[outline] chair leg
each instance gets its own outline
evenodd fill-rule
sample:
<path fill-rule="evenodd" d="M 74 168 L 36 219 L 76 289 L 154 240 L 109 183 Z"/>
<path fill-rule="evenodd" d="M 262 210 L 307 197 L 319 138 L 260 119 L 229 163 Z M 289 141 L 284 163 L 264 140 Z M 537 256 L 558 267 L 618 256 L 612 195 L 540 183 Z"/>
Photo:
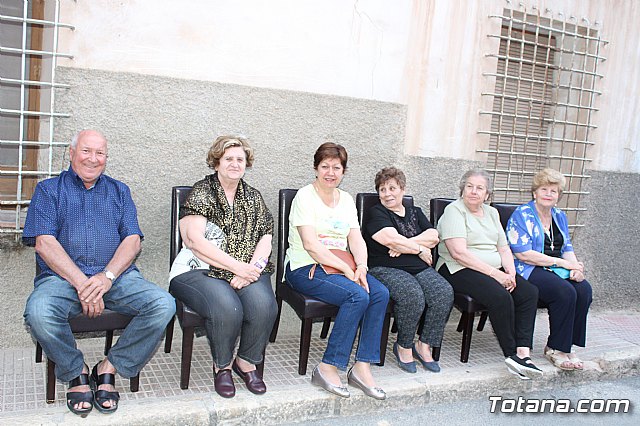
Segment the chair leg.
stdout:
<path fill-rule="evenodd" d="M 434 361 L 439 361 L 441 347 L 432 347 L 431 350 Z"/>
<path fill-rule="evenodd" d="M 276 318 L 270 335 L 269 340 L 271 343 L 275 342 L 277 335 L 281 316 L 282 306 L 282 298 L 276 296 L 276 298 L 278 309 L 277 317 Z"/>
<path fill-rule="evenodd" d="M 321 331 L 320 336 L 321 339 L 325 339 L 327 337 L 331 324 L 332 318 L 330 317 L 325 317 L 323 322 L 323 326 Z"/>
<path fill-rule="evenodd" d="M 468 362 L 472 334 L 473 330 L 473 326 L 475 315 L 475 313 L 463 313 L 464 322 L 462 342 L 461 353 L 460 361 L 464 363 Z"/>
<path fill-rule="evenodd" d="M 262 354 L 263 361 L 260 363 L 256 365 L 256 369 L 260 377 L 264 377 L 264 373 L 265 355 L 266 347 Z"/>
<path fill-rule="evenodd" d="M 488 311 L 483 311 L 480 317 L 479 324 L 478 323 L 477 331 L 483 331 L 485 325 L 488 317 Z"/>
<path fill-rule="evenodd" d="M 139 388 L 139 382 L 140 374 L 139 374 L 134 377 L 130 378 L 130 391 L 133 392 L 138 392 Z"/>
<path fill-rule="evenodd" d="M 188 389 L 190 376 L 190 370 L 192 355 L 194 336 L 195 327 L 184 327 L 183 330 L 182 351 L 181 358 L 181 363 L 180 386 L 181 389 Z"/>
<path fill-rule="evenodd" d="M 165 339 L 164 352 L 166 353 L 171 353 L 173 334 L 174 332 L 175 316 L 174 316 L 167 325 L 165 335 Z"/>
<path fill-rule="evenodd" d="M 386 352 L 389 334 L 389 330 L 391 319 L 391 313 L 387 312 L 384 318 L 380 344 L 380 362 L 377 364 L 380 366 L 384 366 L 386 356 Z"/>
<path fill-rule="evenodd" d="M 56 386 L 55 367 L 55 363 L 48 358 L 47 357 L 46 386 L 46 403 L 50 404 L 54 403 L 56 398 L 55 391 Z"/>
<path fill-rule="evenodd" d="M 113 330 L 107 330 L 106 333 L 105 344 L 104 355 L 107 356 L 111 347 L 112 347 L 113 341 L 113 336 L 114 334 Z"/>
<path fill-rule="evenodd" d="M 42 349 L 41 345 L 37 342 L 36 343 L 36 344 L 35 363 L 41 363 L 42 361 Z"/>
<path fill-rule="evenodd" d="M 311 335 L 313 321 L 306 318 L 302 320 L 301 328 L 300 343 L 299 362 L 298 371 L 299 375 L 306 375 L 309 354 Z"/>

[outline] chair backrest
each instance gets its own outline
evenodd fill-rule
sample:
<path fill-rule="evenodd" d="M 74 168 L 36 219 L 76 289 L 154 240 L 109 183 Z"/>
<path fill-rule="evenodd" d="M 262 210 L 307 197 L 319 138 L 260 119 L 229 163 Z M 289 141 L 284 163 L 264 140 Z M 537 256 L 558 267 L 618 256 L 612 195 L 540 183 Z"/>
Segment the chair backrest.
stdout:
<path fill-rule="evenodd" d="M 495 202 L 490 205 L 497 209 L 499 214 L 502 227 L 506 230 L 507 223 L 509 219 L 515 210 L 521 204 L 507 203 L 497 203 Z"/>
<path fill-rule="evenodd" d="M 356 196 L 356 206 L 358 214 L 358 218 L 361 228 L 369 219 L 369 213 L 372 207 L 380 203 L 378 193 L 358 193 Z M 410 207 L 414 205 L 413 197 L 409 195 L 405 195 L 403 198 L 403 205 L 406 207 Z"/>
<path fill-rule="evenodd" d="M 443 215 L 445 208 L 452 202 L 456 200 L 447 198 L 434 198 L 430 200 L 430 220 L 433 226 L 437 228 L 438 220 Z M 438 259 L 438 245 L 436 245 L 432 252 L 433 262 L 434 268 Z"/>
<path fill-rule="evenodd" d="M 180 207 L 186 200 L 192 188 L 191 186 L 174 186 L 172 189 L 170 224 L 170 246 L 169 267 L 170 269 L 175 258 L 181 249 L 182 245 L 182 240 L 179 227 L 179 213 Z"/>
<path fill-rule="evenodd" d="M 276 286 L 283 281 L 286 252 L 289 246 L 288 240 L 289 234 L 289 216 L 292 202 L 298 190 L 296 189 L 280 189 L 279 193 L 278 228 L 278 245 L 277 252 L 276 275 Z"/>

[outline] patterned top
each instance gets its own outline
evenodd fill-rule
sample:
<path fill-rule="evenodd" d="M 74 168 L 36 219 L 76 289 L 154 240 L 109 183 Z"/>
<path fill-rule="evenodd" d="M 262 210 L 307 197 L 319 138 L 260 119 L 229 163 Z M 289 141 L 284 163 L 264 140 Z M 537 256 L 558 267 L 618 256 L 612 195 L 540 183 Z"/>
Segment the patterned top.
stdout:
<path fill-rule="evenodd" d="M 91 188 L 87 189 L 79 176 L 70 167 L 68 171 L 64 171 L 57 177 L 47 179 L 38 183 L 28 210 L 23 236 L 23 243 L 33 247 L 38 235 L 53 235 L 73 261 L 85 275 L 92 276 L 104 270 L 122 241 L 128 236 L 136 234 L 143 238 L 137 219 L 137 212 L 128 186 L 121 182 L 103 174 Z M 42 273 L 36 277 L 36 282 L 41 276 L 56 275 L 37 253 L 36 258 Z M 137 268 L 133 263 L 123 274 Z"/>
<path fill-rule="evenodd" d="M 402 254 L 397 257 L 392 257 L 388 254 L 389 248 L 375 241 L 372 236 L 384 228 L 389 227 L 394 228 L 401 235 L 407 238 L 412 238 L 433 227 L 420 208 L 415 206 L 405 207 L 405 213 L 404 217 L 397 214 L 378 203 L 371 208 L 369 215 L 369 220 L 363 225 L 364 237 L 369 251 L 368 264 L 369 267 L 380 266 L 401 269 L 414 275 L 430 267 L 416 254 Z"/>
<path fill-rule="evenodd" d="M 180 219 L 189 215 L 200 215 L 218 226 L 226 237 L 226 248 L 225 252 L 237 260 L 246 263 L 250 262 L 257 244 L 264 235 L 273 235 L 274 220 L 259 191 L 248 185 L 244 180 L 240 179 L 232 207 L 229 205 L 223 189 L 219 181 L 216 172 L 195 183 L 185 203 L 180 210 Z M 209 276 L 231 282 L 234 274 L 227 270 L 211 266 Z M 273 264 L 269 262 L 263 272 L 273 273 Z"/>
<path fill-rule="evenodd" d="M 515 210 L 508 222 L 506 230 L 508 239 L 513 253 L 520 253 L 531 250 L 543 253 L 544 249 L 544 231 L 533 200 L 528 203 L 520 206 Z M 558 227 L 562 235 L 564 241 L 561 249 L 561 255 L 567 252 L 574 252 L 573 247 L 570 239 L 567 218 L 565 213 L 561 210 L 554 207 L 551 211 L 552 219 Z M 527 279 L 534 268 L 534 266 L 521 261 L 517 258 L 514 260 L 517 273 Z"/>

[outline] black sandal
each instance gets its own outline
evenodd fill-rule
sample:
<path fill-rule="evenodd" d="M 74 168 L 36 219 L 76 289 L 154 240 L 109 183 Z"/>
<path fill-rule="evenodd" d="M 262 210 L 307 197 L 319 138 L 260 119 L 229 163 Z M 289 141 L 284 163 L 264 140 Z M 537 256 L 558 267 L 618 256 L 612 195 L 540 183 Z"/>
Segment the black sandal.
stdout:
<path fill-rule="evenodd" d="M 84 392 L 79 392 L 75 391 L 66 393 L 67 402 L 67 406 L 71 412 L 84 418 L 92 411 L 94 400 L 94 394 L 92 390 Z M 88 373 L 81 373 L 79 376 L 69 382 L 69 388 L 90 384 L 89 375 Z M 84 408 L 85 407 L 75 408 L 75 405 L 83 403 L 86 402 L 91 406 Z"/>
<path fill-rule="evenodd" d="M 115 375 L 111 373 L 104 373 L 99 376 L 97 372 L 98 362 L 92 369 L 90 380 L 91 387 L 94 391 L 93 406 L 102 413 L 107 414 L 113 413 L 117 410 L 120 397 L 117 391 L 112 392 L 98 389 L 99 385 L 109 384 L 115 386 Z M 115 401 L 116 405 L 109 407 L 105 407 L 103 404 L 108 401 Z"/>

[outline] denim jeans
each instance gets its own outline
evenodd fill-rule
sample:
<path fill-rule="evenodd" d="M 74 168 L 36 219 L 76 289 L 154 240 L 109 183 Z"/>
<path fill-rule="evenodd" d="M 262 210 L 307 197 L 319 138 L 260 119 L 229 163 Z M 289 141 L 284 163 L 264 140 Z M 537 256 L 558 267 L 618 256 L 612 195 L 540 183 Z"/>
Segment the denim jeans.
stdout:
<path fill-rule="evenodd" d="M 359 285 L 340 274 L 326 274 L 320 267 L 316 268 L 314 276 L 311 281 L 308 276 L 313 264 L 291 271 L 288 263 L 285 274 L 287 284 L 297 291 L 316 298 L 326 303 L 339 306 L 339 310 L 332 329 L 322 361 L 343 370 L 347 367 L 357 331 L 360 325 L 359 340 L 355 360 L 363 362 L 376 363 L 380 362 L 380 346 L 383 322 L 389 298 L 389 293 L 386 287 L 371 275 L 366 275 L 370 292 L 368 293 Z"/>
<path fill-rule="evenodd" d="M 137 270 L 132 270 L 118 277 L 109 291 L 102 297 L 106 308 L 133 317 L 131 321 L 108 354 L 108 358 L 121 376 L 129 378 L 136 376 L 154 353 L 158 345 L 168 323 L 175 313 L 175 301 L 171 295 L 156 285 L 145 280 Z M 84 362 L 83 355 L 77 348 L 74 337 L 69 326 L 69 319 L 81 314 L 82 308 L 75 288 L 58 276 L 50 275 L 37 280 L 34 290 L 28 298 L 24 314 L 25 322 L 34 338 L 40 343 L 45 353 L 56 364 L 55 373 L 57 378 L 62 381 L 70 381 L 81 374 Z"/>
<path fill-rule="evenodd" d="M 240 341 L 237 356 L 254 365 L 262 362 L 264 351 L 277 314 L 277 306 L 269 275 L 263 273 L 257 281 L 236 291 L 227 281 L 209 277 L 206 271 L 196 269 L 181 274 L 171 279 L 170 292 L 205 319 L 205 327 L 211 350 L 213 361 L 218 368 L 224 369 L 231 364 L 236 343 L 240 336 Z"/>

